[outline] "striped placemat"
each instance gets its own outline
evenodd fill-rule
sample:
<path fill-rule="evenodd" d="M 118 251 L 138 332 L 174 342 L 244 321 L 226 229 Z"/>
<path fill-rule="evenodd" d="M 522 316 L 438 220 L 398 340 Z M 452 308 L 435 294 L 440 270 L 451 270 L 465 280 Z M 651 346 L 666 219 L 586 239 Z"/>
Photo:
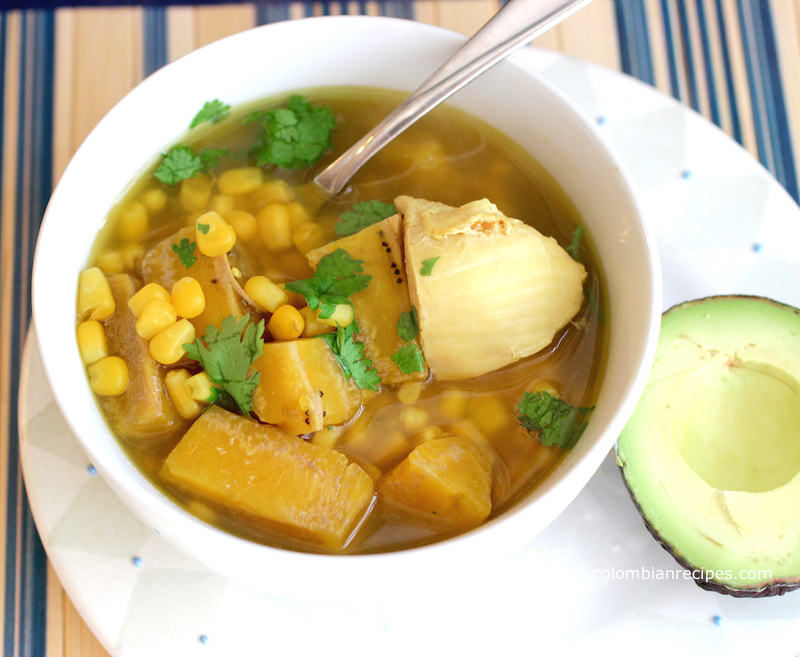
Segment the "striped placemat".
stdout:
<path fill-rule="evenodd" d="M 18 399 L 23 345 L 30 321 L 30 271 L 37 232 L 50 192 L 74 151 L 99 119 L 132 87 L 154 70 L 206 43 L 260 24 L 315 15 L 349 13 L 393 16 L 427 22 L 471 35 L 501 6 L 498 0 L 443 0 L 235 4 L 206 6 L 166 5 L 40 8 L 54 3 L 41 0 L 37 9 L 0 10 L 0 210 L 0 508 L 5 541 L 0 541 L 0 560 L 4 582 L 2 625 L 3 657 L 103 657 L 108 656 L 81 621 L 49 567 L 29 511 L 18 463 Z M 770 171 L 794 199 L 798 200 L 798 176 L 793 147 L 800 125 L 800 0 L 596 0 L 590 5 L 536 41 L 535 45 L 584 59 L 636 77 L 677 98 L 712 121 L 742 145 Z"/>

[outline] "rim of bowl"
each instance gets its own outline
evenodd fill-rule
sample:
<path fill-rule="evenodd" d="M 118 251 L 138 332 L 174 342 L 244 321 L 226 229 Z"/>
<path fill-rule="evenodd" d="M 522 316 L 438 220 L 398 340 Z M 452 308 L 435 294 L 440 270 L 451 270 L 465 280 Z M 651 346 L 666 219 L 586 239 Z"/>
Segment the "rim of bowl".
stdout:
<path fill-rule="evenodd" d="M 354 555 L 333 555 L 294 551 L 260 544 L 228 533 L 197 519 L 158 491 L 128 460 L 95 409 L 94 417 L 77 419 L 64 393 L 65 386 L 74 385 L 60 369 L 56 343 L 50 341 L 50 331 L 40 329 L 48 314 L 39 290 L 50 282 L 43 278 L 48 268 L 46 259 L 53 256 L 54 212 L 63 211 L 60 206 L 63 187 L 71 184 L 77 164 L 83 162 L 85 152 L 101 139 L 107 126 L 137 98 L 195 60 L 209 57 L 235 40 L 266 37 L 276 30 L 304 30 L 311 22 L 323 29 L 339 29 L 344 21 L 364 27 L 390 23 L 392 31 L 413 33 L 415 38 L 433 38 L 449 47 L 464 41 L 466 37 L 446 29 L 403 19 L 366 16 L 325 16 L 273 23 L 230 36 L 200 48 L 156 71 L 125 96 L 98 124 L 75 153 L 54 191 L 45 213 L 38 239 L 33 268 L 33 313 L 44 367 L 58 405 L 87 455 L 116 492 L 123 492 L 147 503 L 167 524 L 180 526 L 187 531 L 216 532 L 228 540 L 242 542 L 289 564 L 296 562 L 341 560 L 345 556 L 348 563 L 368 561 L 373 562 L 440 555 L 448 556 L 462 549 L 468 541 L 470 553 L 487 543 L 495 546 L 499 532 L 510 535 L 516 532 L 533 506 L 550 508 L 541 529 L 558 515 L 585 485 L 608 453 L 631 413 L 645 384 L 655 351 L 661 312 L 661 272 L 655 239 L 644 220 L 634 181 L 626 166 L 592 120 L 561 90 L 523 62 L 512 56 L 498 66 L 519 66 L 566 107 L 600 145 L 617 170 L 627 194 L 627 203 L 633 210 L 651 277 L 650 281 L 641 281 L 646 309 L 642 330 L 645 335 L 634 358 L 640 363 L 621 394 L 622 400 L 607 421 L 604 430 L 590 441 L 588 431 L 576 447 L 555 470 L 522 500 L 496 518 L 467 533 L 430 544 L 396 551 Z M 94 431 L 105 432 L 122 458 L 109 464 L 101 457 L 92 440 L 85 438 Z M 176 142 L 177 131 L 163 140 L 163 146 Z M 74 335 L 68 331 L 61 331 L 68 334 L 74 344 Z M 77 279 L 69 285 L 77 289 Z M 125 191 L 115 190 L 116 197 Z M 147 164 L 144 159 L 138 169 Z"/>

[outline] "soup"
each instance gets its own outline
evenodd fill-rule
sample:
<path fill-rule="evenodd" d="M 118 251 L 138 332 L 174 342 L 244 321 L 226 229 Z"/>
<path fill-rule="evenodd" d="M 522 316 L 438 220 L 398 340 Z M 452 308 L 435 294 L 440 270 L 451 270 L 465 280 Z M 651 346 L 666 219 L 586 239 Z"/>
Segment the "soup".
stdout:
<path fill-rule="evenodd" d="M 217 101 L 207 104 L 188 136 L 139 177 L 110 212 L 79 285 L 78 342 L 101 410 L 124 450 L 151 482 L 177 503 L 208 523 L 256 541 L 295 550 L 354 554 L 403 549 L 444 539 L 472 529 L 504 512 L 552 472 L 589 420 L 602 378 L 606 340 L 601 271 L 573 206 L 539 164 L 496 130 L 452 108 L 439 107 L 382 150 L 355 177 L 341 196 L 325 200 L 314 187 L 312 176 L 388 114 L 403 99 L 400 94 L 376 89 L 320 89 L 234 111 Z"/>

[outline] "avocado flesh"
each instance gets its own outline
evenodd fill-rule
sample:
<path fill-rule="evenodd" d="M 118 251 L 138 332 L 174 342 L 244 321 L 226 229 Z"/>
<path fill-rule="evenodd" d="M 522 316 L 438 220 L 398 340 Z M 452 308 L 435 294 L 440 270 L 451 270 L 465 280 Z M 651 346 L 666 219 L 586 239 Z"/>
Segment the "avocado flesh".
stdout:
<path fill-rule="evenodd" d="M 704 588 L 740 596 L 779 595 L 800 586 L 800 418 L 800 310 L 757 297 L 715 297 L 678 305 L 664 314 L 654 366 L 637 407 L 617 442 L 617 458 L 628 488 L 650 531 L 693 575 L 693 579 Z"/>

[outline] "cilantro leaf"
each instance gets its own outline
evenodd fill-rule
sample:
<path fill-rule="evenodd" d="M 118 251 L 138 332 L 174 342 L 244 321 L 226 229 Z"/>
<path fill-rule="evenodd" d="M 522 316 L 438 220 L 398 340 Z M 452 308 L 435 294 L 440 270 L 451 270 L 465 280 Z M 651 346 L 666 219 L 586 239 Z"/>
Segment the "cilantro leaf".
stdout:
<path fill-rule="evenodd" d="M 191 178 L 216 166 L 219 162 L 220 157 L 228 154 L 227 150 L 210 148 L 196 153 L 192 147 L 184 145 L 176 145 L 167 153 L 163 155 L 164 159 L 161 164 L 152 174 L 164 184 L 173 185 L 185 179 Z"/>
<path fill-rule="evenodd" d="M 564 249 L 576 262 L 580 262 L 578 251 L 583 229 L 583 227 L 579 225 L 575 229 L 572 236 L 571 243 Z"/>
<path fill-rule="evenodd" d="M 321 336 L 328 344 L 342 369 L 346 380 L 352 378 L 359 388 L 377 391 L 382 380 L 373 366 L 372 361 L 363 354 L 364 344 L 355 340 L 353 336 L 359 332 L 356 322 L 352 322 L 346 327 L 338 326 L 336 333 L 328 333 Z"/>
<path fill-rule="evenodd" d="M 210 224 L 201 223 L 197 223 L 196 226 L 197 230 L 198 230 L 203 234 L 208 234 L 208 233 L 210 229 Z"/>
<path fill-rule="evenodd" d="M 430 276 L 432 272 L 434 264 L 439 260 L 441 256 L 435 256 L 437 257 L 430 258 L 423 261 L 422 266 L 420 273 L 423 276 Z"/>
<path fill-rule="evenodd" d="M 332 132 L 336 125 L 336 120 L 331 109 L 323 106 L 313 106 L 305 99 L 294 94 L 289 100 L 288 108 L 271 109 L 247 118 L 246 122 L 257 120 L 262 126 L 264 131 L 251 150 L 251 154 L 257 161 L 258 167 L 273 163 L 284 169 L 299 169 L 311 167 L 332 147 Z"/>
<path fill-rule="evenodd" d="M 544 445 L 556 445 L 566 450 L 572 449 L 586 428 L 588 422 L 584 419 L 594 408 L 594 406 L 586 408 L 574 407 L 544 391 L 534 393 L 526 392 L 517 404 L 518 422 L 529 431 L 538 432 L 540 441 Z"/>
<path fill-rule="evenodd" d="M 208 171 L 218 165 L 221 158 L 228 155 L 229 153 L 228 149 L 208 148 L 198 152 L 197 154 L 202 163 L 202 171 Z"/>
<path fill-rule="evenodd" d="M 217 123 L 223 119 L 226 118 L 231 108 L 230 105 L 226 105 L 221 101 L 216 99 L 211 101 L 207 101 L 199 112 L 195 116 L 192 120 L 189 127 L 191 129 L 204 122 Z"/>
<path fill-rule="evenodd" d="M 335 226 L 335 232 L 341 237 L 352 235 L 367 227 L 385 219 L 397 213 L 396 206 L 373 200 L 357 203 L 353 206 L 351 211 L 343 212 Z"/>
<path fill-rule="evenodd" d="M 264 319 L 256 325 L 249 321 L 251 317 L 247 314 L 238 319 L 232 315 L 225 317 L 219 330 L 213 325 L 208 325 L 203 341 L 196 338 L 194 342 L 183 345 L 188 357 L 200 363 L 212 382 L 221 388 L 222 392 L 215 402 L 225 407 L 226 395 L 231 399 L 244 415 L 250 416 L 253 410 L 252 395 L 260 380 L 260 372 L 256 371 L 247 376 L 251 367 L 261 354 L 264 346 Z"/>
<path fill-rule="evenodd" d="M 410 342 L 415 339 L 419 332 L 418 316 L 416 308 L 413 305 L 411 311 L 407 312 L 401 313 L 397 323 L 397 331 L 400 338 L 405 342 Z"/>
<path fill-rule="evenodd" d="M 202 162 L 191 147 L 181 145 L 177 145 L 164 155 L 164 159 L 161 165 L 155 170 L 153 175 L 159 180 L 166 184 L 172 185 L 177 183 L 184 179 L 190 178 L 194 176 L 202 170 Z"/>
<path fill-rule="evenodd" d="M 399 367 L 403 374 L 407 374 L 415 372 L 420 372 L 424 370 L 424 357 L 422 351 L 414 344 L 406 344 L 397 351 L 391 356 L 392 361 Z"/>
<path fill-rule="evenodd" d="M 312 310 L 320 309 L 319 317 L 324 319 L 331 317 L 337 305 L 350 303 L 348 298 L 353 294 L 366 288 L 372 276 L 363 274 L 363 260 L 353 259 L 344 249 L 339 248 L 320 259 L 315 272 L 313 278 L 294 281 L 285 284 L 285 289 L 301 294 L 305 297 L 308 305 Z"/>
<path fill-rule="evenodd" d="M 191 241 L 187 238 L 183 238 L 178 244 L 172 244 L 172 250 L 177 254 L 183 265 L 186 268 L 193 266 L 196 260 L 196 256 L 194 254 L 196 243 Z"/>

